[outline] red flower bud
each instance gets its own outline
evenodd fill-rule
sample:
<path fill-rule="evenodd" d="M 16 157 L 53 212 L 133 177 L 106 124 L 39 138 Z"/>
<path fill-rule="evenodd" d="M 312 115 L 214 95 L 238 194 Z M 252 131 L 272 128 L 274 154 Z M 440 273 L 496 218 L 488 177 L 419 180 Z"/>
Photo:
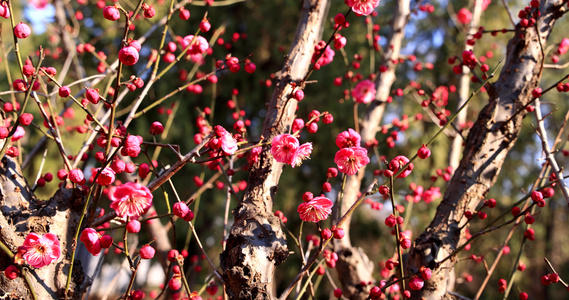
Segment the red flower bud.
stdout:
<path fill-rule="evenodd" d="M 14 27 L 14 33 L 16 37 L 20 39 L 24 39 L 28 37 L 31 33 L 31 29 L 30 28 L 27 24 L 20 22 L 19 24 Z"/>
<path fill-rule="evenodd" d="M 149 245 L 144 245 L 140 250 L 140 257 L 143 259 L 150 259 L 154 257 L 155 253 L 155 249 Z"/>

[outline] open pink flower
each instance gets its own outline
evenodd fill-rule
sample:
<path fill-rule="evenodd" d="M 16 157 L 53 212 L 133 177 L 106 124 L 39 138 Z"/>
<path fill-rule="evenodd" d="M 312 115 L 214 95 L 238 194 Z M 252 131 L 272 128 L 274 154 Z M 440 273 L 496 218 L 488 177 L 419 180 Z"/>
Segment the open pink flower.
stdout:
<path fill-rule="evenodd" d="M 102 246 L 101 248 L 100 241 L 101 237 L 97 231 L 95 229 L 91 228 L 86 228 L 81 234 L 80 239 L 85 245 L 87 249 L 92 255 L 96 256 L 100 253 Z"/>
<path fill-rule="evenodd" d="M 277 162 L 285 163 L 286 164 L 291 164 L 294 154 L 299 146 L 299 142 L 297 138 L 289 134 L 282 134 L 274 137 L 272 141 L 271 153 Z"/>
<path fill-rule="evenodd" d="M 237 151 L 238 147 L 237 142 L 233 136 L 226 130 L 221 126 L 217 125 L 214 129 L 218 138 L 220 142 L 220 147 L 225 154 L 228 155 L 232 155 Z"/>
<path fill-rule="evenodd" d="M 336 145 L 340 148 L 359 147 L 361 142 L 361 137 L 359 133 L 354 130 L 350 128 L 348 131 L 341 132 L 341 133 L 337 135 L 336 141 Z"/>
<path fill-rule="evenodd" d="M 219 139 L 221 143 L 221 148 L 226 155 L 232 155 L 237 151 L 238 147 L 237 142 L 233 137 L 232 135 L 228 133 Z"/>
<path fill-rule="evenodd" d="M 370 161 L 367 155 L 367 149 L 360 147 L 352 147 L 350 148 L 343 148 L 338 151 L 335 156 L 334 161 L 338 166 L 338 170 L 348 175 L 352 175 L 356 174 L 359 169 L 364 166 L 368 164 Z"/>
<path fill-rule="evenodd" d="M 23 244 L 19 249 L 19 253 L 23 253 L 23 257 L 27 263 L 36 268 L 40 268 L 48 265 L 59 258 L 61 253 L 60 247 L 60 243 L 56 235 L 49 232 L 42 237 L 35 233 L 29 233 Z"/>
<path fill-rule="evenodd" d="M 375 8 L 379 5 L 379 0 L 348 0 L 348 6 L 350 6 L 355 13 L 361 15 L 368 15 L 372 13 Z"/>
<path fill-rule="evenodd" d="M 366 104 L 374 100 L 376 92 L 375 85 L 375 83 L 370 80 L 364 80 L 360 82 L 353 88 L 352 93 L 351 93 L 357 103 L 361 103 Z"/>
<path fill-rule="evenodd" d="M 293 167 L 301 165 L 303 160 L 308 159 L 311 153 L 313 148 L 312 143 L 305 143 L 300 146 L 297 149 L 294 154 L 292 159 L 291 166 Z"/>
<path fill-rule="evenodd" d="M 112 202 L 110 207 L 114 209 L 120 218 L 127 217 L 136 218 L 145 213 L 150 207 L 152 203 L 153 196 L 148 188 L 138 183 L 128 182 L 112 189 L 109 193 L 109 198 Z"/>
<path fill-rule="evenodd" d="M 306 222 L 318 222 L 327 219 L 331 213 L 331 209 L 333 205 L 332 201 L 325 197 L 316 197 L 310 201 L 301 203 L 298 207 L 297 211 L 301 219 Z"/>
<path fill-rule="evenodd" d="M 282 134 L 274 137 L 272 141 L 271 153 L 277 162 L 289 164 L 293 167 L 300 165 L 304 159 L 307 159 L 311 153 L 312 149 L 312 143 L 304 143 L 303 145 L 299 145 L 299 142 L 297 138 L 289 134 Z"/>

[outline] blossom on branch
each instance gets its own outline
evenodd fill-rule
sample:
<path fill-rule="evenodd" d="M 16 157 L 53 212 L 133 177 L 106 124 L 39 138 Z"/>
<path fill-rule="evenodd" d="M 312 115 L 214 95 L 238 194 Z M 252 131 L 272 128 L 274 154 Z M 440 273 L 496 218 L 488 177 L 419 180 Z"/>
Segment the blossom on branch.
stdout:
<path fill-rule="evenodd" d="M 143 140 L 141 136 L 133 135 L 129 135 L 126 139 L 124 146 L 121 150 L 121 154 L 125 156 L 136 157 L 138 156 L 141 150 L 140 144 L 141 145 L 143 141 Z"/>
<path fill-rule="evenodd" d="M 101 249 L 100 240 L 101 236 L 99 234 L 95 229 L 91 228 L 87 228 L 82 231 L 80 238 L 80 241 L 84 243 L 87 249 L 92 255 L 96 256 L 100 253 Z"/>
<path fill-rule="evenodd" d="M 359 147 L 361 142 L 361 137 L 359 133 L 354 130 L 350 128 L 349 127 L 348 131 L 341 132 L 341 133 L 337 135 L 336 141 L 336 145 L 340 148 Z"/>
<path fill-rule="evenodd" d="M 189 47 L 187 53 L 192 55 L 201 54 L 205 52 L 209 47 L 209 45 L 207 41 L 204 37 L 200 36 L 198 36 L 194 38 L 194 35 L 187 35 L 182 39 L 180 43 L 183 49 Z"/>
<path fill-rule="evenodd" d="M 367 149 L 360 147 L 353 147 L 349 148 L 343 148 L 338 151 L 334 157 L 334 161 L 338 166 L 339 171 L 348 175 L 353 175 L 357 173 L 359 169 L 368 164 L 370 160 L 367 155 Z"/>
<path fill-rule="evenodd" d="M 225 129 L 221 126 L 218 125 L 214 127 L 214 130 L 219 140 L 221 149 L 224 153 L 226 155 L 232 155 L 237 151 L 238 147 L 237 142 L 233 136 Z"/>
<path fill-rule="evenodd" d="M 361 15 L 368 15 L 372 13 L 375 8 L 379 5 L 379 0 L 348 0 L 347 3 L 356 14 Z"/>
<path fill-rule="evenodd" d="M 56 235 L 49 232 L 42 237 L 35 233 L 30 233 L 25 239 L 23 245 L 19 247 L 18 252 L 21 253 L 26 262 L 35 268 L 41 268 L 48 265 L 59 258 L 61 253 L 60 247 L 60 243 Z"/>
<path fill-rule="evenodd" d="M 138 183 L 129 182 L 116 187 L 112 187 L 109 193 L 109 198 L 112 202 L 110 207 L 114 209 L 119 217 L 123 218 L 125 217 L 136 218 L 145 213 L 149 209 L 152 204 L 153 196 L 148 188 Z"/>
<path fill-rule="evenodd" d="M 370 80 L 363 80 L 356 85 L 352 91 L 351 95 L 354 97 L 355 102 L 360 103 L 366 104 L 371 102 L 375 97 L 376 92 L 375 83 Z"/>
<path fill-rule="evenodd" d="M 293 167 L 301 164 L 303 160 L 308 158 L 311 153 L 312 149 L 312 143 L 306 143 L 300 146 L 297 138 L 289 134 L 282 134 L 274 137 L 272 141 L 271 153 L 277 162 L 289 164 Z"/>
<path fill-rule="evenodd" d="M 332 201 L 325 197 L 316 197 L 308 202 L 304 202 L 299 205 L 297 210 L 301 219 L 306 222 L 313 222 L 315 223 L 328 218 L 331 213 L 331 209 L 333 205 Z"/>

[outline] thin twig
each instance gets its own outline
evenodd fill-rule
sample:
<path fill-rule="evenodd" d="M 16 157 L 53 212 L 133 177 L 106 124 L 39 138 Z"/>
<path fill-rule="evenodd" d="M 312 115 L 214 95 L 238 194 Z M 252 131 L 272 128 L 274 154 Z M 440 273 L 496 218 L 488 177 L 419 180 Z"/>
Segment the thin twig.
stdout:
<path fill-rule="evenodd" d="M 226 284 L 223 278 L 207 254 L 195 230 L 195 228 L 191 222 L 188 222 L 189 226 L 190 226 L 193 233 L 200 249 L 208 262 L 212 268 L 213 271 L 216 276 L 220 281 L 222 284 Z"/>
<path fill-rule="evenodd" d="M 540 103 L 539 99 L 536 99 L 534 107 L 535 108 L 534 112 L 536 117 L 539 136 L 542 146 L 542 150 L 545 154 L 547 160 L 551 166 L 553 172 L 556 176 L 557 181 L 565 198 L 569 207 L 569 189 L 567 185 L 563 179 L 564 178 L 562 169 L 560 168 L 551 151 L 547 137 L 547 133 L 545 129 L 543 120 L 541 112 Z"/>

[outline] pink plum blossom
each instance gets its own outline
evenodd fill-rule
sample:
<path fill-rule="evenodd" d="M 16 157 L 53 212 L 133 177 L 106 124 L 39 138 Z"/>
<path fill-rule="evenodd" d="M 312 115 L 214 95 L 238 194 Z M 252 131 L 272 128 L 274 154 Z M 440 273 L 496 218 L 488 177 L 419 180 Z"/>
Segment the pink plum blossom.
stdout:
<path fill-rule="evenodd" d="M 144 245 L 140 250 L 140 257 L 143 259 L 149 259 L 153 258 L 155 254 L 155 250 L 152 246 L 148 245 Z"/>
<path fill-rule="evenodd" d="M 97 178 L 96 181 L 99 185 L 103 186 L 107 186 L 111 184 L 115 181 L 115 172 L 112 168 L 108 167 L 105 167 L 101 172 Z M 93 170 L 92 177 L 96 176 L 100 169 L 101 168 L 97 168 Z"/>
<path fill-rule="evenodd" d="M 339 171 L 348 175 L 352 175 L 356 174 L 359 169 L 368 164 L 370 160 L 367 155 L 367 149 L 360 147 L 353 147 L 349 148 L 343 148 L 338 151 L 334 157 L 334 161 L 338 166 Z"/>
<path fill-rule="evenodd" d="M 79 169 L 72 169 L 69 174 L 69 178 L 71 182 L 76 183 L 81 185 L 85 183 L 85 180 L 83 172 Z"/>
<path fill-rule="evenodd" d="M 48 265 L 59 258 L 61 253 L 60 247 L 60 243 L 56 235 L 49 232 L 42 237 L 35 233 L 29 233 L 22 246 L 18 249 L 20 253 L 22 253 L 26 262 L 35 268 L 41 268 Z"/>
<path fill-rule="evenodd" d="M 316 58 L 320 57 L 317 62 L 320 67 L 324 66 L 331 63 L 332 62 L 335 55 L 334 49 L 333 51 L 330 47 L 331 46 L 327 46 L 322 55 L 323 56 L 320 56 L 320 52 L 322 50 L 315 51 L 312 58 L 312 63 L 316 62 Z"/>
<path fill-rule="evenodd" d="M 301 165 L 303 160 L 308 159 L 311 153 L 313 148 L 312 143 L 305 143 L 298 147 L 294 154 L 291 162 L 291 166 L 293 167 Z"/>
<path fill-rule="evenodd" d="M 152 204 L 153 196 L 148 188 L 138 183 L 128 182 L 113 188 L 109 193 L 109 198 L 112 202 L 110 207 L 114 209 L 119 217 L 123 218 L 126 217 L 136 218 L 145 213 L 149 209 Z"/>
<path fill-rule="evenodd" d="M 107 7 L 103 8 L 103 14 L 104 18 L 111 21 L 115 21 L 119 19 L 120 19 L 120 11 L 114 6 L 105 6 Z"/>
<path fill-rule="evenodd" d="M 316 197 L 308 202 L 304 202 L 299 205 L 297 211 L 301 219 L 306 222 L 318 222 L 327 219 L 331 213 L 331 209 L 333 205 L 332 201 L 325 197 Z"/>
<path fill-rule="evenodd" d="M 12 142 L 15 142 L 22 138 L 25 134 L 26 133 L 24 128 L 20 126 L 19 125 L 16 129 L 16 130 L 12 136 L 11 139 Z"/>
<path fill-rule="evenodd" d="M 80 238 L 80 241 L 84 243 L 87 249 L 92 255 L 96 256 L 100 253 L 102 246 L 101 248 L 100 241 L 101 237 L 97 231 L 95 229 L 91 228 L 87 228 L 82 231 Z"/>
<path fill-rule="evenodd" d="M 357 103 L 361 103 L 366 104 L 374 100 L 376 92 L 375 85 L 375 83 L 368 79 L 366 80 L 360 81 L 354 88 L 351 93 Z"/>
<path fill-rule="evenodd" d="M 181 218 L 184 218 L 190 211 L 187 205 L 183 202 L 176 202 L 173 206 L 173 214 Z"/>
<path fill-rule="evenodd" d="M 187 53 L 191 55 L 201 54 L 205 52 L 209 47 L 209 45 L 207 41 L 204 37 L 200 36 L 196 36 L 195 41 L 194 40 L 194 35 L 188 35 L 183 38 L 181 42 L 181 45 L 183 49 L 189 47 Z M 192 43 L 193 40 L 194 41 L 193 44 Z"/>
<path fill-rule="evenodd" d="M 129 135 L 126 139 L 125 143 L 124 144 L 124 154 L 125 154 L 131 157 L 137 157 L 141 150 L 140 144 L 141 145 L 143 141 L 142 137 L 133 135 Z"/>
<path fill-rule="evenodd" d="M 440 188 L 438 187 L 430 187 L 429 189 L 423 192 L 421 196 L 422 198 L 427 204 L 441 197 Z"/>
<path fill-rule="evenodd" d="M 24 39 L 28 37 L 31 33 L 31 31 L 30 27 L 26 24 L 22 22 L 21 22 L 15 26 L 14 29 L 14 33 L 16 37 L 20 39 Z"/>
<path fill-rule="evenodd" d="M 361 142 L 361 137 L 359 133 L 354 130 L 350 128 L 348 131 L 341 132 L 341 133 L 337 135 L 336 141 L 336 145 L 340 148 L 359 147 Z"/>
<path fill-rule="evenodd" d="M 218 125 L 214 127 L 214 130 L 216 134 L 219 139 L 220 145 L 221 143 L 220 147 L 225 154 L 228 155 L 232 155 L 237 151 L 238 147 L 237 142 L 229 132 L 221 126 Z"/>
<path fill-rule="evenodd" d="M 348 0 L 347 3 L 356 14 L 361 15 L 368 15 L 372 13 L 375 8 L 379 5 L 379 0 Z"/>
<path fill-rule="evenodd" d="M 274 137 L 272 141 L 271 153 L 277 162 L 279 162 L 287 164 L 291 164 L 295 152 L 299 146 L 299 142 L 297 138 L 289 134 L 282 134 Z"/>
<path fill-rule="evenodd" d="M 390 166 L 394 165 L 398 165 L 398 167 L 392 170 L 392 171 L 396 173 L 399 172 L 400 168 L 401 168 L 411 161 L 407 157 L 403 156 L 397 156 L 390 162 Z M 405 170 L 398 175 L 397 178 L 404 178 L 408 176 L 412 171 L 414 167 L 413 163 L 410 163 Z"/>
<path fill-rule="evenodd" d="M 308 158 L 311 153 L 312 149 L 312 143 L 306 143 L 300 146 L 297 138 L 289 134 L 282 134 L 274 137 L 272 141 L 271 153 L 277 162 L 289 164 L 293 167 L 301 164 L 303 160 Z"/>

